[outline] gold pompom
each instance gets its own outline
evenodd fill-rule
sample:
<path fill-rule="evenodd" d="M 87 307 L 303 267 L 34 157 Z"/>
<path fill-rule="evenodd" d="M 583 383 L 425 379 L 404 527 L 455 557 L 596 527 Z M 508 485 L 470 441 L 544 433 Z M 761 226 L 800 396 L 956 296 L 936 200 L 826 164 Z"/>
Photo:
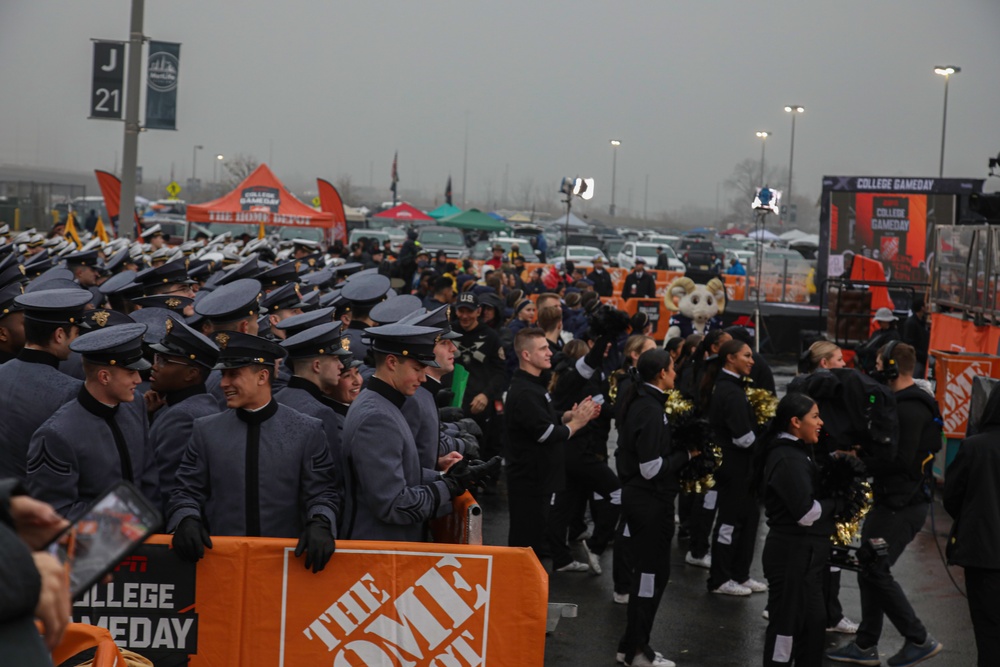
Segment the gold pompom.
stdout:
<path fill-rule="evenodd" d="M 684 397 L 682 393 L 676 389 L 672 389 L 667 394 L 667 399 L 664 409 L 665 413 L 669 416 L 686 416 L 694 410 L 694 403 Z"/>
<path fill-rule="evenodd" d="M 841 546 L 847 546 L 851 544 L 856 537 L 860 534 L 861 522 L 871 509 L 873 500 L 873 496 L 870 484 L 866 480 L 860 484 L 864 491 L 864 496 L 865 502 L 852 517 L 845 521 L 835 523 L 835 531 L 831 538 L 834 543 Z"/>
<path fill-rule="evenodd" d="M 745 393 L 752 408 L 758 424 L 763 425 L 775 417 L 778 400 L 776 396 L 767 390 L 759 388 L 747 387 Z"/>

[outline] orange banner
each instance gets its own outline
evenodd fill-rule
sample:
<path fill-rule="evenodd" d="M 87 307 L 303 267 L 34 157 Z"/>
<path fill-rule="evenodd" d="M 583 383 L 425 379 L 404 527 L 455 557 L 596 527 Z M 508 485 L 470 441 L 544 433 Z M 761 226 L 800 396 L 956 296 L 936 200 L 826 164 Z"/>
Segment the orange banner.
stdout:
<path fill-rule="evenodd" d="M 1000 327 L 994 326 L 976 326 L 973 321 L 965 319 L 960 315 L 954 315 L 943 313 L 933 313 L 931 317 L 931 329 L 929 349 L 947 352 L 976 352 L 988 354 L 996 354 L 1000 345 Z"/>
<path fill-rule="evenodd" d="M 148 657 L 158 666 L 183 665 L 189 656 L 192 667 L 296 667 L 300 665 L 399 665 L 514 666 L 543 664 L 548 582 L 544 570 L 530 549 L 454 545 L 341 541 L 323 573 L 312 574 L 294 554 L 295 540 L 213 537 L 214 546 L 196 566 L 180 561 L 169 548 L 170 536 L 155 536 L 115 570 L 112 583 L 98 584 L 73 606 L 74 621 L 107 628 L 118 645 Z"/>
<path fill-rule="evenodd" d="M 320 202 L 320 209 L 325 212 L 331 213 L 333 217 L 332 237 L 333 241 L 339 240 L 346 245 L 348 238 L 345 213 L 342 199 L 335 186 L 323 179 L 317 178 L 317 182 Z"/>
<path fill-rule="evenodd" d="M 952 354 L 933 350 L 932 354 L 936 359 L 935 373 L 937 378 L 936 387 L 936 397 L 942 413 L 943 423 L 943 431 L 946 437 L 959 439 L 965 437 L 971 401 L 973 381 L 976 376 L 1000 378 L 1000 358 L 976 353 Z"/>

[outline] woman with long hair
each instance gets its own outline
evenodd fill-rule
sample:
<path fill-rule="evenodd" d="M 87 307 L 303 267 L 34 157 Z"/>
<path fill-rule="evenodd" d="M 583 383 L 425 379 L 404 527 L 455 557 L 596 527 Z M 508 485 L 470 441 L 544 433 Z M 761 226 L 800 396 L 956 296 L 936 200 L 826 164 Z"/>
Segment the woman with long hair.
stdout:
<path fill-rule="evenodd" d="M 690 565 L 707 569 L 711 567 L 710 538 L 717 507 L 717 490 L 710 489 L 699 493 L 681 493 L 678 505 L 680 523 L 679 538 L 689 538 L 688 550 L 685 556 L 685 562 Z M 733 338 L 730 334 L 721 329 L 715 329 L 700 337 L 683 366 L 678 385 L 683 394 L 694 400 L 698 398 L 699 383 L 707 367 L 717 356 L 722 345 Z M 707 407 L 695 400 L 697 415 L 702 418 L 708 418 Z M 687 338 L 685 348 L 691 340 L 697 333 Z M 706 449 L 709 443 L 704 442 L 702 452 Z"/>
<path fill-rule="evenodd" d="M 566 482 L 564 490 L 556 494 L 549 524 L 549 541 L 554 570 L 559 571 L 582 571 L 589 569 L 595 574 L 602 574 L 600 557 L 613 538 L 620 513 L 620 481 L 608 465 L 608 420 L 597 417 L 575 434 L 573 444 L 565 450 Z M 570 340 L 555 358 L 560 358 L 554 369 L 549 389 L 556 412 L 569 410 L 589 397 L 603 396 L 604 391 L 601 368 L 612 338 L 600 337 L 591 346 L 579 339 Z M 586 523 L 573 520 L 582 515 L 589 499 L 594 526 L 591 536 L 582 541 L 588 563 L 575 561 L 568 545 L 568 537 L 586 532 Z M 582 525 L 568 534 L 570 526 Z"/>
<path fill-rule="evenodd" d="M 789 384 L 789 392 L 805 393 L 808 382 L 822 372 L 846 367 L 842 349 L 833 342 L 822 340 L 813 343 L 801 356 L 799 362 L 800 375 Z M 845 615 L 839 597 L 841 577 L 841 569 L 831 566 L 824 568 L 822 581 L 827 631 L 855 635 L 860 625 Z M 829 404 L 825 405 L 827 392 L 821 391 L 815 395 L 822 397 L 817 401 L 821 417 L 825 410 L 832 415 Z M 825 445 L 818 448 L 821 454 L 830 454 L 840 446 L 827 439 Z"/>
<path fill-rule="evenodd" d="M 824 634 L 826 615 L 824 607 L 822 577 L 828 566 L 834 523 L 835 501 L 819 496 L 819 473 L 814 448 L 818 442 L 823 423 L 816 402 L 805 394 L 789 393 L 779 403 L 773 420 L 756 458 L 755 487 L 763 503 L 769 529 L 762 557 L 763 569 L 770 588 L 768 607 L 769 621 L 765 636 L 764 667 L 794 664 L 798 667 L 818 667 L 823 663 Z"/>
<path fill-rule="evenodd" d="M 753 447 L 757 437 L 757 424 L 754 412 L 745 392 L 743 378 L 748 377 L 754 362 L 750 345 L 733 338 L 720 346 L 717 358 L 709 365 L 702 378 L 701 399 L 711 422 L 715 445 L 722 450 L 722 463 L 714 475 L 716 483 L 718 515 L 712 541 L 712 555 L 708 587 L 711 592 L 739 596 L 748 596 L 753 592 L 765 592 L 768 585 L 750 578 L 749 570 L 753 559 L 759 520 L 759 510 L 751 488 Z"/>
<path fill-rule="evenodd" d="M 663 348 L 643 352 L 631 372 L 633 380 L 622 399 L 622 421 L 619 427 L 617 464 L 622 483 L 622 512 L 630 533 L 632 562 L 626 629 L 619 645 L 619 656 L 628 665 L 646 667 L 673 667 L 675 663 L 659 655 L 648 645 L 656 613 L 670 574 L 670 548 L 674 530 L 674 499 L 679 489 L 677 471 L 694 455 L 672 444 L 665 408 L 667 392 L 673 388 L 675 376 L 671 356 Z"/>

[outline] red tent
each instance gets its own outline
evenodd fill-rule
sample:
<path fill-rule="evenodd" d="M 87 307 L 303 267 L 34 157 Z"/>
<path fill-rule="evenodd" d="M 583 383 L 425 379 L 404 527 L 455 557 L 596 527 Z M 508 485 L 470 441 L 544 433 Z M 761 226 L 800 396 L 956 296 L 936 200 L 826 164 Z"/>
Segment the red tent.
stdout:
<path fill-rule="evenodd" d="M 187 205 L 187 219 L 192 222 L 209 223 L 257 224 L 284 226 L 333 228 L 333 214 L 316 210 L 300 201 L 279 181 L 265 164 L 262 164 L 231 192 L 215 200 L 200 204 Z"/>
<path fill-rule="evenodd" d="M 434 218 L 429 216 L 423 212 L 404 202 L 392 208 L 374 215 L 372 217 L 380 219 L 388 219 L 403 222 L 435 222 Z"/>
<path fill-rule="evenodd" d="M 747 233 L 743 230 L 735 227 L 719 232 L 719 236 L 744 235 Z"/>

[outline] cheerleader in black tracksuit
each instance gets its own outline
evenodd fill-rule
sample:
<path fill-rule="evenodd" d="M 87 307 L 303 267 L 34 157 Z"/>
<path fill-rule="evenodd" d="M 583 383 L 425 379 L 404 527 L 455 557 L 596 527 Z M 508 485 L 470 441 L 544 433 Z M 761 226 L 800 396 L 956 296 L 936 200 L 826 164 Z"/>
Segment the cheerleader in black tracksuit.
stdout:
<path fill-rule="evenodd" d="M 649 646 L 650 635 L 657 610 L 670 573 L 670 548 L 674 530 L 674 500 L 679 489 L 677 472 L 691 457 L 686 450 L 672 446 L 668 421 L 665 411 L 668 390 L 672 389 L 675 375 L 669 353 L 660 348 L 642 353 L 636 365 L 632 385 L 623 401 L 617 454 L 617 464 L 622 483 L 622 511 L 631 535 L 632 567 L 626 630 L 619 646 L 619 655 L 628 665 L 646 667 L 671 667 L 675 664 L 653 651 Z"/>
<path fill-rule="evenodd" d="M 819 470 L 813 452 L 823 424 L 815 401 L 804 394 L 790 393 L 780 401 L 770 430 L 757 457 L 758 482 L 755 486 L 763 499 L 769 530 L 762 558 L 764 572 L 770 587 L 769 622 L 766 633 L 763 665 L 767 667 L 794 664 L 798 667 L 819 667 L 822 663 L 826 621 L 822 582 L 831 549 L 835 500 L 818 498 Z"/>
<path fill-rule="evenodd" d="M 759 510 L 752 492 L 752 455 L 757 426 L 754 412 L 745 393 L 743 378 L 749 375 L 754 363 L 751 348 L 740 340 L 733 339 L 720 346 L 718 358 L 702 378 L 703 398 L 707 398 L 715 444 L 722 450 L 722 463 L 715 474 L 718 515 L 713 535 L 711 564 L 708 589 L 716 593 L 741 596 L 767 591 L 767 585 L 750 578 L 749 571 L 753 558 L 759 520 Z M 711 395 L 706 394 L 711 386 Z"/>

